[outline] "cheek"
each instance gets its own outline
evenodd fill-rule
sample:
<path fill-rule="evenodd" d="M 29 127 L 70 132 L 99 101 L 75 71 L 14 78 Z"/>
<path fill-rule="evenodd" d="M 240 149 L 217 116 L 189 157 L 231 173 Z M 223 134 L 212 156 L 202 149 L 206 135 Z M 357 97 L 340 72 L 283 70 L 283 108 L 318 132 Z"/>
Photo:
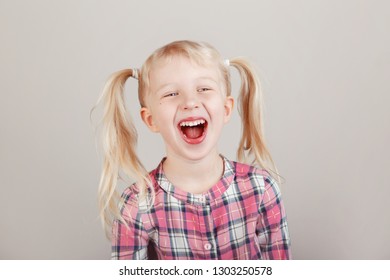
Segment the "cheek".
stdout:
<path fill-rule="evenodd" d="M 215 115 L 219 115 L 223 118 L 225 116 L 225 112 L 224 99 L 219 96 L 214 96 L 214 98 L 210 100 L 209 100 L 208 104 L 209 104 L 208 106 L 212 112 L 214 112 Z"/>
<path fill-rule="evenodd" d="M 210 106 L 206 109 L 209 111 L 209 115 L 210 115 L 212 119 L 214 124 L 219 126 L 223 126 L 225 123 L 225 114 L 224 109 L 223 107 L 219 105 L 220 106 Z"/>
<path fill-rule="evenodd" d="M 166 103 L 161 103 L 163 104 L 158 103 L 154 108 L 153 112 L 153 116 L 156 124 L 159 125 L 160 128 L 163 128 L 174 121 L 174 112 L 173 108 Z"/>

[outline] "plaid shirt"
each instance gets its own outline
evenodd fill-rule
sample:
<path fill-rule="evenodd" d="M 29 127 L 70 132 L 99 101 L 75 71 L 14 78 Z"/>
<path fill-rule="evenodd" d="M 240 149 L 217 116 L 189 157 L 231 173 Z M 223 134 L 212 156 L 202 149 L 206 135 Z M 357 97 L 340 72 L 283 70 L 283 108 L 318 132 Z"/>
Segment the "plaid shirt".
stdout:
<path fill-rule="evenodd" d="M 276 183 L 265 170 L 255 168 L 248 165 L 230 161 L 224 158 L 224 173 L 220 181 L 204 194 L 191 194 L 174 187 L 165 177 L 162 167 L 162 161 L 158 167 L 150 173 L 152 181 L 155 187 L 155 200 L 153 205 L 148 208 L 137 200 L 137 195 L 132 187 L 126 189 L 123 194 L 124 202 L 121 211 L 123 217 L 129 227 L 116 220 L 113 226 L 112 251 L 112 259 L 151 259 L 150 245 L 153 245 L 157 258 L 166 260 L 179 259 L 290 259 L 290 241 L 284 208 L 282 203 L 280 191 Z"/>

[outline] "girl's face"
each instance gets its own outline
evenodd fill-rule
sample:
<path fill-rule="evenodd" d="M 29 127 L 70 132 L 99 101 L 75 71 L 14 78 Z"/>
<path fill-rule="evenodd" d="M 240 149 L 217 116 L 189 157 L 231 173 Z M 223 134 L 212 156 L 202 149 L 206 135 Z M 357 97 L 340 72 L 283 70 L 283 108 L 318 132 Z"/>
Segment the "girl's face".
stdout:
<path fill-rule="evenodd" d="M 230 118 L 234 102 L 232 96 L 226 96 L 226 91 L 217 64 L 210 67 L 200 66 L 183 56 L 174 56 L 169 59 L 163 59 L 155 64 L 151 69 L 149 78 L 150 84 L 146 99 L 147 107 L 141 109 L 142 119 L 153 132 L 159 132 L 162 136 L 166 145 L 167 155 L 189 160 L 199 160 L 213 153 L 217 153 L 217 143 L 224 125 Z"/>

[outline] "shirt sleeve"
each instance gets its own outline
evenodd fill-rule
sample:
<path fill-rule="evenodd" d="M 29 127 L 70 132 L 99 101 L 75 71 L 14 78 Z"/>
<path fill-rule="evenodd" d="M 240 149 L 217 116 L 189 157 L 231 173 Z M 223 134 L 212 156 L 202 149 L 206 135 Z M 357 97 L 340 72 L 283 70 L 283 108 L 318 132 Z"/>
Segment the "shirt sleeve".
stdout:
<path fill-rule="evenodd" d="M 142 260 L 147 259 L 148 234 L 143 225 L 141 212 L 140 214 L 137 200 L 134 195 L 130 194 L 126 196 L 124 195 L 125 200 L 121 210 L 121 214 L 126 224 L 118 220 L 114 220 L 112 231 L 112 251 L 111 258 L 115 260 Z"/>
<path fill-rule="evenodd" d="M 263 259 L 290 259 L 291 257 L 290 241 L 285 210 L 282 201 L 280 190 L 275 180 L 269 177 L 264 177 L 265 185 L 265 191 L 263 195 L 259 210 L 259 217 L 257 225 L 257 235 L 262 254 Z"/>

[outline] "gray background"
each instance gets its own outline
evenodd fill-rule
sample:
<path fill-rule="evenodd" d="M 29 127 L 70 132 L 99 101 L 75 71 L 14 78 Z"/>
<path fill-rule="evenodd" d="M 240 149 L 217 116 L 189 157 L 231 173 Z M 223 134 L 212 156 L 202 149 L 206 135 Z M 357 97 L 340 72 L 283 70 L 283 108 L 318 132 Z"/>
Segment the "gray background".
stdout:
<path fill-rule="evenodd" d="M 66 1 L 37 0 L 33 1 L 0 0 L 0 95 L 0 259 L 108 259 L 111 247 L 105 237 L 98 218 L 97 201 L 97 187 L 100 174 L 101 156 L 96 152 L 94 128 L 89 119 L 89 111 L 95 103 L 109 74 L 125 67 L 139 67 L 153 50 L 173 40 L 186 39 L 207 41 L 219 49 L 224 57 L 246 56 L 258 66 L 266 96 L 266 136 L 272 153 L 285 182 L 282 186 L 295 259 L 390 259 L 389 181 L 390 151 L 389 111 L 390 95 L 389 77 L 390 69 L 390 1 L 205 1 L 140 1 L 126 0 L 100 1 L 96 0 Z M 146 166 L 152 170 L 164 154 L 161 138 L 147 131 L 140 121 L 135 81 L 131 80 L 127 83 L 128 104 L 140 133 L 139 153 Z M 237 112 L 223 132 L 220 149 L 228 158 L 235 159 L 240 123 Z M 239 85 L 238 74 L 232 70 L 235 90 Z M 99 120 L 101 109 L 94 116 L 94 124 Z"/>

